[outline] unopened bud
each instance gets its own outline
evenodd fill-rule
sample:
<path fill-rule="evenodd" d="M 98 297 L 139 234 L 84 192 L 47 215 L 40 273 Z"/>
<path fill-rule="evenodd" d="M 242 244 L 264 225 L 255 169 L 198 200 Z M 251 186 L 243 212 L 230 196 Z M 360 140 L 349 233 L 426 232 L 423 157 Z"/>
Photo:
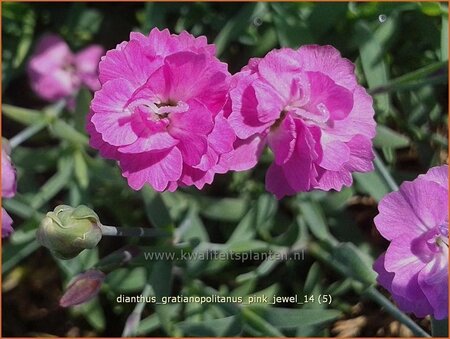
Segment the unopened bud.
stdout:
<path fill-rule="evenodd" d="M 96 270 L 89 270 L 85 272 L 76 276 L 66 289 L 66 291 L 60 300 L 60 306 L 64 307 L 68 307 L 78 305 L 87 302 L 93 298 L 97 295 L 105 278 L 105 274 L 103 272 Z"/>
<path fill-rule="evenodd" d="M 75 257 L 85 249 L 91 249 L 95 247 L 101 239 L 102 235 L 99 218 L 93 210 L 83 205 L 74 208 L 66 205 L 60 205 L 55 208 L 53 212 L 48 212 L 45 218 L 43 219 L 37 232 L 37 240 L 42 246 L 46 247 L 57 257 L 63 259 L 70 259 Z"/>

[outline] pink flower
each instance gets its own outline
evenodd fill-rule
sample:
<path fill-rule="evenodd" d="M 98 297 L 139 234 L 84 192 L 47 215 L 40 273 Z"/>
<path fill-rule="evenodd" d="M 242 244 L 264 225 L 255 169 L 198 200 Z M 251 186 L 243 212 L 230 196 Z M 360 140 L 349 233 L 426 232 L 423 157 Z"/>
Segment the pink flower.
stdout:
<path fill-rule="evenodd" d="M 92 45 L 75 54 L 70 49 L 66 42 L 57 35 L 50 34 L 42 37 L 38 43 L 34 52 L 30 59 L 28 66 L 28 73 L 32 88 L 38 96 L 45 100 L 52 102 L 62 99 L 73 97 L 78 92 L 79 88 L 83 85 L 94 91 L 100 88 L 97 69 L 100 58 L 104 53 L 104 49 L 98 45 Z"/>
<path fill-rule="evenodd" d="M 412 312 L 418 317 L 424 317 L 431 314 L 437 319 L 445 319 L 448 315 L 448 165 L 443 165 L 429 170 L 425 175 L 421 175 L 412 182 L 406 182 L 401 185 L 399 191 L 388 194 L 379 203 L 379 213 L 375 219 L 375 225 L 382 236 L 391 242 L 386 252 L 378 258 L 374 265 L 374 269 L 379 273 L 378 282 L 389 291 L 400 309 L 406 312 Z"/>
<path fill-rule="evenodd" d="M 239 139 L 236 143 L 244 143 L 253 157 L 258 156 L 263 146 L 267 144 L 274 155 L 274 161 L 266 173 L 266 188 L 280 199 L 285 196 L 314 189 L 331 190 L 340 190 L 343 185 L 348 186 L 352 183 L 351 172 L 365 172 L 373 170 L 372 139 L 375 135 L 374 111 L 372 105 L 372 99 L 357 82 L 354 72 L 354 65 L 342 57 L 336 49 L 330 46 L 307 45 L 295 50 L 286 48 L 269 52 L 263 59 L 253 59 L 235 76 L 233 86 L 230 92 L 232 104 L 229 120 Z"/>
<path fill-rule="evenodd" d="M 11 162 L 11 160 L 5 148 L 5 141 L 2 146 L 2 158 L 1 162 L 2 182 L 2 198 L 12 198 L 16 193 L 16 171 Z M 4 208 L 2 208 L 1 216 L 2 220 L 2 237 L 6 237 L 10 235 L 13 231 L 12 225 L 13 221 Z"/>
<path fill-rule="evenodd" d="M 113 50 L 108 51 L 99 66 L 102 89 L 96 92 L 91 107 L 87 128 L 91 137 L 90 142 L 91 146 L 99 150 L 102 156 L 119 161 L 119 165 L 131 188 L 138 190 L 148 183 L 157 191 L 174 190 L 179 186 L 194 185 L 199 188 L 212 182 L 215 173 L 223 172 L 227 169 L 218 165 L 221 155 L 231 151 L 236 136 L 224 117 L 222 109 L 227 96 L 230 75 L 227 70 L 227 65 L 221 62 L 214 56 L 215 50 L 214 45 L 208 45 L 205 37 L 196 38 L 186 32 L 176 35 L 171 35 L 168 30 L 159 31 L 156 27 L 146 36 L 134 32 L 130 34 L 130 41 L 121 43 Z"/>

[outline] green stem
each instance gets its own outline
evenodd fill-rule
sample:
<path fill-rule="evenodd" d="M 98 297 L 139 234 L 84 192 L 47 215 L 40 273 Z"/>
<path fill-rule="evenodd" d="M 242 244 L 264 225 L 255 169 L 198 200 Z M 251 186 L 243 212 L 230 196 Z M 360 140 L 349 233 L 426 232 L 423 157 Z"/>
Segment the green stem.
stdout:
<path fill-rule="evenodd" d="M 122 335 L 122 337 L 127 337 L 136 336 L 137 332 L 141 319 L 144 308 L 146 303 L 145 299 L 151 294 L 152 290 L 151 286 L 148 284 L 146 284 L 141 294 L 144 299 L 137 303 L 133 311 L 127 319 Z"/>
<path fill-rule="evenodd" d="M 368 91 L 372 96 L 376 95 L 380 95 L 384 94 L 388 92 L 399 91 L 407 91 L 414 90 L 427 85 L 432 85 L 446 83 L 448 79 L 445 73 L 443 74 L 427 77 L 426 77 L 409 82 L 405 83 L 392 84 L 388 84 L 380 86 Z"/>
<path fill-rule="evenodd" d="M 380 157 L 376 151 L 374 151 L 375 155 L 375 157 L 374 162 L 375 166 L 383 177 L 386 182 L 392 191 L 398 191 L 399 189 L 398 185 L 397 184 L 387 169 Z"/>
<path fill-rule="evenodd" d="M 336 271 L 343 276 L 346 276 L 347 274 L 346 266 L 340 263 L 333 259 L 332 255 L 321 246 L 315 242 L 313 242 L 308 245 L 308 253 L 310 254 L 321 261 L 325 263 Z"/>
<path fill-rule="evenodd" d="M 9 141 L 10 148 L 13 149 L 21 144 L 49 125 L 60 115 L 64 108 L 66 104 L 66 100 L 60 100 L 54 104 L 45 108 L 43 116 L 40 116 L 44 119 L 29 126 L 20 132 L 12 138 Z M 23 109 L 24 112 L 28 110 Z"/>
<path fill-rule="evenodd" d="M 378 291 L 375 287 L 371 286 L 364 291 L 364 294 L 368 296 L 372 300 L 385 308 L 385 310 L 400 322 L 406 326 L 412 331 L 415 336 L 422 337 L 430 337 L 430 335 L 425 331 L 410 318 L 402 312 L 394 305 L 383 295 Z"/>
<path fill-rule="evenodd" d="M 48 121 L 43 121 L 33 125 L 32 125 L 26 128 L 17 134 L 12 138 L 9 141 L 10 148 L 13 149 L 21 144 L 40 131 L 48 125 Z"/>
<path fill-rule="evenodd" d="M 141 250 L 137 247 L 129 245 L 126 246 L 111 253 L 105 257 L 100 260 L 93 268 L 101 271 L 105 273 L 109 273 L 132 262 L 133 260 L 141 254 Z"/>
<path fill-rule="evenodd" d="M 24 244 L 23 244 L 14 248 L 14 255 L 8 256 L 3 255 L 3 261 L 1 269 L 3 274 L 7 273 L 19 264 L 22 260 L 26 258 L 33 253 L 39 248 L 40 244 L 35 240 Z"/>
<path fill-rule="evenodd" d="M 429 334 L 419 327 L 415 322 L 402 312 L 376 289 L 372 286 L 368 286 L 367 284 L 357 280 L 352 280 L 355 281 L 354 289 L 359 292 L 363 291 L 364 294 L 372 300 L 385 308 L 387 312 L 410 329 L 416 336 L 425 337 L 429 337 Z M 346 266 L 336 260 L 333 260 L 332 255 L 316 243 L 313 243 L 308 246 L 308 252 L 315 257 L 330 266 L 344 277 L 348 277 L 348 271 Z"/>
<path fill-rule="evenodd" d="M 168 233 L 164 231 L 159 229 L 138 227 L 132 228 L 128 228 L 112 226 L 101 225 L 100 227 L 103 235 L 106 236 L 130 237 L 161 237 L 168 236 Z"/>
<path fill-rule="evenodd" d="M 445 81 L 446 69 L 448 66 L 448 61 L 441 61 L 426 66 L 422 68 L 412 72 L 404 75 L 392 80 L 386 84 L 373 88 L 369 90 L 370 94 L 374 95 L 385 92 L 393 90 L 399 88 L 407 87 L 412 84 L 416 84 L 421 81 L 424 84 L 428 83 L 431 81 L 436 80 Z"/>
<path fill-rule="evenodd" d="M 243 318 L 247 324 L 261 333 L 265 336 L 272 337 L 286 337 L 279 330 L 271 325 L 258 315 L 254 312 L 248 307 L 244 307 L 246 308 L 242 308 L 242 314 Z"/>
<path fill-rule="evenodd" d="M 431 320 L 432 337 L 447 337 L 448 339 L 448 318 L 446 318 L 442 320 L 437 320 L 432 317 Z"/>

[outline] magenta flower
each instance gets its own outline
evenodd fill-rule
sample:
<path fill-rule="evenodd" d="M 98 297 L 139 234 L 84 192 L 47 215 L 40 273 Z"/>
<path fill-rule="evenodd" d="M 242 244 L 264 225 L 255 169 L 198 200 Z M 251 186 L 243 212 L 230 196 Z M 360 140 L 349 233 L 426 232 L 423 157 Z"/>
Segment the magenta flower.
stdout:
<path fill-rule="evenodd" d="M 340 190 L 343 185 L 348 186 L 352 183 L 351 172 L 365 172 L 373 170 L 372 139 L 375 133 L 374 111 L 372 105 L 372 99 L 357 82 L 354 72 L 354 65 L 342 57 L 336 49 L 330 46 L 308 45 L 296 50 L 286 48 L 269 52 L 263 59 L 251 59 L 248 66 L 235 76 L 235 83 L 230 92 L 232 104 L 229 120 L 239 139 L 247 146 L 253 141 L 253 155 L 258 154 L 262 144 L 267 144 L 274 155 L 274 161 L 266 173 L 266 189 L 280 198 L 302 191 L 308 191 L 316 188 L 324 190 Z"/>
<path fill-rule="evenodd" d="M 214 56 L 215 50 L 214 45 L 208 45 L 205 37 L 196 38 L 186 32 L 176 35 L 171 35 L 168 30 L 159 31 L 156 27 L 146 36 L 134 32 L 130 34 L 130 41 L 121 43 L 113 50 L 108 51 L 99 66 L 102 89 L 96 92 L 91 107 L 87 128 L 91 137 L 90 142 L 91 146 L 99 150 L 102 156 L 119 161 L 119 165 L 131 188 L 138 190 L 148 183 L 157 191 L 174 190 L 179 186 L 192 185 L 201 188 L 207 183 L 211 183 L 216 173 L 222 173 L 228 169 L 218 165 L 221 155 L 230 152 L 235 138 L 235 134 L 224 117 L 222 109 L 226 101 L 230 77 L 226 64 L 221 62 Z"/>
<path fill-rule="evenodd" d="M 100 83 L 98 79 L 98 65 L 100 58 L 104 53 L 104 49 L 98 45 L 92 45 L 75 54 L 70 49 L 66 42 L 57 35 L 50 34 L 42 37 L 38 43 L 34 52 L 30 59 L 28 66 L 28 73 L 30 80 L 31 86 L 37 95 L 43 99 L 51 102 L 75 96 L 81 86 L 84 85 L 94 91 L 100 88 Z"/>
<path fill-rule="evenodd" d="M 429 170 L 425 175 L 421 175 L 413 181 L 403 183 L 398 191 L 389 194 L 382 199 L 379 204 L 379 213 L 375 219 L 375 225 L 382 236 L 391 242 L 386 252 L 378 258 L 374 265 L 374 269 L 378 272 L 378 282 L 391 293 L 399 308 L 406 312 L 412 312 L 418 317 L 424 317 L 431 314 L 437 319 L 445 319 L 448 315 L 448 165 L 443 165 Z"/>
<path fill-rule="evenodd" d="M 16 171 L 11 162 L 11 160 L 5 148 L 5 142 L 3 142 L 2 149 L 1 171 L 2 173 L 2 198 L 12 198 L 16 193 Z M 6 237 L 10 235 L 13 231 L 12 225 L 13 221 L 4 208 L 2 208 L 1 216 L 2 220 L 2 237 Z"/>

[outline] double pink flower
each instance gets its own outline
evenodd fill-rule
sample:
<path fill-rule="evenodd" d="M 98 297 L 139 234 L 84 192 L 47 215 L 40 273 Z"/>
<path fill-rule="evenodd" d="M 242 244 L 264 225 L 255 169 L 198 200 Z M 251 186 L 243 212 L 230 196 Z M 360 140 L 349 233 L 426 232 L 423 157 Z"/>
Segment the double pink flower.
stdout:
<path fill-rule="evenodd" d="M 274 156 L 274 161 L 266 173 L 266 188 L 280 199 L 284 196 L 314 189 L 337 190 L 352 183 L 351 172 L 365 172 L 373 170 L 372 139 L 375 135 L 374 111 L 372 107 L 372 99 L 362 86 L 358 85 L 354 72 L 354 65 L 342 57 L 336 49 L 330 46 L 308 45 L 296 50 L 286 48 L 270 52 L 263 59 L 251 59 L 249 65 L 236 75 L 234 85 L 230 92 L 232 105 L 229 121 L 241 142 L 259 140 L 254 142 L 253 153 L 261 152 L 261 144 L 268 145 Z"/>
<path fill-rule="evenodd" d="M 131 32 L 130 41 L 119 44 L 116 49 L 109 51 L 100 63 L 100 80 L 103 86 L 95 95 L 91 107 L 91 112 L 87 128 L 91 136 L 91 145 L 99 150 L 103 156 L 117 160 L 131 188 L 138 190 L 148 183 L 157 191 L 174 190 L 181 185 L 194 185 L 201 189 L 207 183 L 211 183 L 215 173 L 223 171 L 218 165 L 221 155 L 231 151 L 235 135 L 221 112 L 227 97 L 230 78 L 226 64 L 219 61 L 215 56 L 215 49 L 213 45 L 208 45 L 205 37 L 196 38 L 185 32 L 179 35 L 171 35 L 168 30 L 153 29 L 148 36 Z"/>
<path fill-rule="evenodd" d="M 279 198 L 312 189 L 337 190 L 352 183 L 351 172 L 364 172 L 373 170 L 372 138 L 375 134 L 372 99 L 356 81 L 353 64 L 340 56 L 339 52 L 331 46 L 304 46 L 298 50 L 286 49 L 272 51 L 264 59 L 251 59 L 249 65 L 231 79 L 227 66 L 216 58 L 214 45 L 208 45 L 205 37 L 196 38 L 185 32 L 173 36 L 166 30 L 153 29 L 148 36 L 131 32 L 130 41 L 122 43 L 107 53 L 100 63 L 100 81 L 103 87 L 94 95 L 88 126 L 92 144 L 105 157 L 117 160 L 132 189 L 140 189 L 147 183 L 159 191 L 174 190 L 179 186 L 194 185 L 200 188 L 212 182 L 215 173 L 248 169 L 255 166 L 265 144 L 274 152 L 274 161 L 266 174 L 266 187 Z"/>

